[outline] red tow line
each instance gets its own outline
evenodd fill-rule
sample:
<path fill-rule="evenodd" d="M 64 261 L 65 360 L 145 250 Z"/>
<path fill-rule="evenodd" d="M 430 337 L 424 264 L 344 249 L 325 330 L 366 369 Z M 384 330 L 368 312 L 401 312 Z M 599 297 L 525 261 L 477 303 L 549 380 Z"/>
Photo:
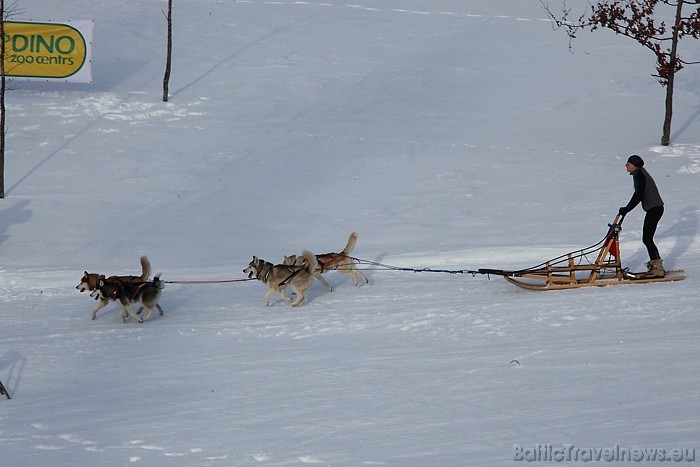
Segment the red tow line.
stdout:
<path fill-rule="evenodd" d="M 228 280 L 222 280 L 208 281 L 204 280 L 184 281 L 162 281 L 168 284 L 207 284 L 228 283 L 243 282 L 247 281 L 256 280 L 251 278 L 244 278 L 246 279 Z"/>

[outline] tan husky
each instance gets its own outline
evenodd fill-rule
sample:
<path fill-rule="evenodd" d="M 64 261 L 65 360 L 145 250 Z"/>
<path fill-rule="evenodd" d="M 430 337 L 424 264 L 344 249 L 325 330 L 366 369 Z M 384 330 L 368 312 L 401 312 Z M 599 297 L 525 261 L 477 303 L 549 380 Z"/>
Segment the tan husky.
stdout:
<path fill-rule="evenodd" d="M 355 246 L 358 237 L 357 233 L 354 232 L 349 235 L 348 241 L 344 249 L 339 253 L 327 253 L 316 256 L 318 266 L 313 272 L 314 276 L 325 285 L 328 290 L 332 292 L 332 288 L 329 284 L 321 275 L 327 271 L 335 270 L 344 275 L 353 275 L 354 285 L 358 287 L 358 276 L 368 285 L 368 280 L 362 272 L 356 269 L 356 260 L 349 256 Z M 305 258 L 294 255 L 284 257 L 283 264 L 302 266 Z"/>
<path fill-rule="evenodd" d="M 247 268 L 242 271 L 250 278 L 254 276 L 269 287 L 268 291 L 265 295 L 264 302 L 266 306 L 269 306 L 269 301 L 275 292 L 279 292 L 280 297 L 285 300 L 293 300 L 289 297 L 285 295 L 285 287 L 289 284 L 296 295 L 296 299 L 290 304 L 293 306 L 301 306 L 304 302 L 306 291 L 310 288 L 313 282 L 313 272 L 317 267 L 317 262 L 315 256 L 311 253 L 305 250 L 302 253 L 302 258 L 306 261 L 306 265 L 276 265 L 261 259 L 254 256 Z"/>

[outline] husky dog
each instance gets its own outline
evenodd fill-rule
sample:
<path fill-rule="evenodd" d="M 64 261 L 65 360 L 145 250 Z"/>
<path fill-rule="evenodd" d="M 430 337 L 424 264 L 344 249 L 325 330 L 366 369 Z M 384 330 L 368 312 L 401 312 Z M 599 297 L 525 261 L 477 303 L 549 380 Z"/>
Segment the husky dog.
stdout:
<path fill-rule="evenodd" d="M 140 261 L 142 272 L 140 276 L 131 275 L 119 276 L 111 276 L 107 278 L 103 275 L 95 273 L 88 273 L 86 270 L 80 282 L 76 287 L 80 292 L 90 291 L 93 297 L 98 287 L 97 286 L 99 280 L 104 280 L 109 282 L 124 283 L 142 283 L 147 280 L 151 273 L 151 264 L 146 256 L 141 256 Z M 92 313 L 92 320 L 96 319 L 96 315 L 98 311 L 106 306 L 110 302 L 110 297 L 96 297 L 99 302 Z"/>
<path fill-rule="evenodd" d="M 362 278 L 367 285 L 369 281 L 362 272 L 356 269 L 354 258 L 348 256 L 354 248 L 358 237 L 357 233 L 354 232 L 350 234 L 347 244 L 341 253 L 328 253 L 315 256 L 318 266 L 314 269 L 313 273 L 316 278 L 325 285 L 328 290 L 332 292 L 332 288 L 328 283 L 321 275 L 323 273 L 329 270 L 336 270 L 340 273 L 346 275 L 352 275 L 354 280 L 354 285 L 358 287 L 358 277 Z M 305 259 L 294 255 L 284 257 L 283 265 L 303 265 Z"/>
<path fill-rule="evenodd" d="M 316 257 L 311 253 L 304 250 L 301 256 L 306 263 L 303 265 L 275 265 L 254 256 L 247 268 L 242 271 L 250 278 L 254 276 L 260 281 L 268 285 L 269 289 L 264 298 L 265 305 L 269 307 L 269 301 L 275 292 L 279 292 L 280 298 L 287 300 L 293 300 L 285 295 L 285 287 L 289 284 L 296 295 L 296 299 L 290 304 L 293 306 L 299 306 L 303 304 L 305 297 L 305 293 L 311 286 L 313 282 L 313 272 L 317 267 Z"/>
<path fill-rule="evenodd" d="M 159 274 L 155 276 L 152 281 L 123 283 L 102 278 L 97 281 L 97 288 L 95 292 L 96 298 L 101 300 L 105 298 L 112 299 L 120 305 L 122 310 L 121 315 L 123 321 L 126 321 L 127 313 L 129 314 L 140 323 L 142 323 L 150 318 L 154 307 L 159 310 L 160 315 L 163 315 L 163 310 L 158 302 L 161 296 L 161 291 L 164 286 Z M 141 306 L 136 313 L 131 305 L 132 302 L 140 302 Z M 138 316 L 144 308 L 146 312 L 144 317 Z"/>
<path fill-rule="evenodd" d="M 289 256 L 285 256 L 282 264 L 286 266 L 305 266 L 305 260 L 303 257 L 295 255 L 291 255 Z M 318 256 L 317 259 L 317 265 L 311 273 L 317 279 L 327 288 L 329 292 L 334 291 L 332 287 L 321 275 L 323 271 L 318 263 Z"/>

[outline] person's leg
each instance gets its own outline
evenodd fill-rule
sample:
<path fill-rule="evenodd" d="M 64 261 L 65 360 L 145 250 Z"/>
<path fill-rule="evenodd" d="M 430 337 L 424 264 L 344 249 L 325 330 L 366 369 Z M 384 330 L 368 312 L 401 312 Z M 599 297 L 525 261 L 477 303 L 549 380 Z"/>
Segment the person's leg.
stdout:
<path fill-rule="evenodd" d="M 664 207 L 660 206 L 649 210 L 646 214 L 643 225 L 642 243 L 646 246 L 651 261 L 660 259 L 660 255 L 657 247 L 654 242 L 654 236 L 659 222 L 664 212 Z"/>

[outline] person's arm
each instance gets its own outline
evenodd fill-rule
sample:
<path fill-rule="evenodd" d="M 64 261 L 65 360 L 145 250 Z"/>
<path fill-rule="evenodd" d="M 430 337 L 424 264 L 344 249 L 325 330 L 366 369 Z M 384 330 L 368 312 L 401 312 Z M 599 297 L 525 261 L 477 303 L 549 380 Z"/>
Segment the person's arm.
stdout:
<path fill-rule="evenodd" d="M 634 176 L 634 183 L 635 191 L 627 205 L 623 207 L 619 211 L 622 216 L 634 209 L 642 200 L 646 185 L 646 178 L 642 172 L 638 171 Z"/>

